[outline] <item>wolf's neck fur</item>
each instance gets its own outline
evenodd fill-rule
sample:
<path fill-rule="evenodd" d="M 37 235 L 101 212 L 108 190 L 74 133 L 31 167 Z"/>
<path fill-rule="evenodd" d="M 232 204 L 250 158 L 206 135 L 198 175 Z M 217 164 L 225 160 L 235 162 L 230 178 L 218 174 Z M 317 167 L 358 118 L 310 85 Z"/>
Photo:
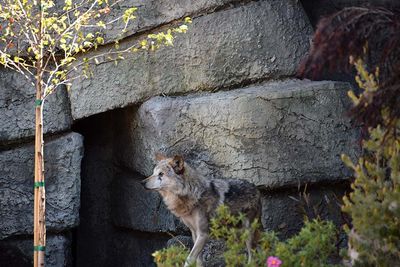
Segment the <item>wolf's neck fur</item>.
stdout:
<path fill-rule="evenodd" d="M 194 208 L 197 206 L 200 199 L 209 186 L 211 181 L 202 175 L 197 171 L 187 164 L 185 164 L 185 170 L 182 176 L 184 181 L 179 189 L 175 192 L 164 191 L 159 193 L 162 195 L 163 199 L 169 210 L 177 216 L 182 217 L 191 214 Z"/>

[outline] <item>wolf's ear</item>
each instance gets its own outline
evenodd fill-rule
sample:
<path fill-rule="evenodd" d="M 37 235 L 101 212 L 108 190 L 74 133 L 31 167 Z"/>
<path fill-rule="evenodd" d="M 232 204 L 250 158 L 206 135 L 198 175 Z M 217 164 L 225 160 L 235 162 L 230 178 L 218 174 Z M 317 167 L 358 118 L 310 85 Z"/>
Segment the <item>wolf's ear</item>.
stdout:
<path fill-rule="evenodd" d="M 183 174 L 184 170 L 184 161 L 182 156 L 178 155 L 177 155 L 173 157 L 172 164 L 171 164 L 175 172 L 175 173 L 180 175 Z"/>
<path fill-rule="evenodd" d="M 168 157 L 166 157 L 162 154 L 158 152 L 155 154 L 155 157 L 156 161 L 161 161 L 166 159 Z"/>

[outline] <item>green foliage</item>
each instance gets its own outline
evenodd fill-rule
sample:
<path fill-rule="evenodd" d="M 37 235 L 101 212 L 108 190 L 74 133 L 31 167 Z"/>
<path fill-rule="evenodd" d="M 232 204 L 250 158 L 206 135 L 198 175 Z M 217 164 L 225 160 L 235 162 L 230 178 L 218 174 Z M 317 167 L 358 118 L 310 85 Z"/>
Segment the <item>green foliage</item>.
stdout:
<path fill-rule="evenodd" d="M 369 129 L 369 138 L 363 142 L 364 156 L 359 158 L 358 163 L 353 163 L 348 156 L 343 155 L 342 159 L 354 172 L 355 179 L 352 185 L 353 192 L 344 199 L 343 211 L 347 212 L 352 217 L 352 231 L 348 229 L 349 235 L 350 255 L 356 266 L 400 266 L 400 139 L 398 135 L 400 128 L 400 119 L 389 118 L 387 110 L 382 110 L 384 125 Z M 358 60 L 355 64 L 358 72 L 358 84 L 364 91 L 359 97 L 352 95 L 353 102 L 358 105 L 360 97 L 370 99 L 374 98 L 374 92 L 379 90 L 377 82 L 378 71 L 375 75 L 366 73 L 362 61 Z"/>
<path fill-rule="evenodd" d="M 183 246 L 171 246 L 171 247 L 160 250 L 153 253 L 154 260 L 158 267 L 179 267 L 183 266 L 187 257 L 189 253 L 189 250 Z"/>
<path fill-rule="evenodd" d="M 282 260 L 282 267 L 311 266 L 332 266 L 328 264 L 328 257 L 335 253 L 336 233 L 336 228 L 331 222 L 317 221 L 319 220 L 310 221 L 306 221 L 305 225 L 299 233 L 286 241 L 280 241 L 274 232 L 265 232 L 259 233 L 261 236 L 257 243 L 257 247 L 253 252 L 253 258 L 252 262 L 248 263 L 245 247 L 245 242 L 252 231 L 257 231 L 260 227 L 257 220 L 252 223 L 250 229 L 239 227 L 245 224 L 245 217 L 242 213 L 234 217 L 226 206 L 220 206 L 218 210 L 217 215 L 211 222 L 211 235 L 212 237 L 226 240 L 226 250 L 224 254 L 224 258 L 227 266 L 245 266 L 252 267 L 265 265 L 266 261 L 269 256 L 276 256 Z"/>
<path fill-rule="evenodd" d="M 240 266 L 252 267 L 261 266 L 266 266 L 267 259 L 271 256 L 278 257 L 282 262 L 282 267 L 301 267 L 305 266 L 309 267 L 334 266 L 329 263 L 329 258 L 335 254 L 336 248 L 336 229 L 332 222 L 315 220 L 306 222 L 300 233 L 285 241 L 280 241 L 274 232 L 259 232 L 256 247 L 253 251 L 252 256 L 252 261 L 248 262 L 246 247 L 246 241 L 251 232 L 259 230 L 260 226 L 256 219 L 249 228 L 240 227 L 246 224 L 246 218 L 241 214 L 236 216 L 232 215 L 226 206 L 219 206 L 216 217 L 211 220 L 210 234 L 212 238 L 223 239 L 226 243 L 226 249 L 224 253 L 224 260 L 227 267 Z M 167 252 L 170 248 L 161 251 L 163 257 L 160 257 L 160 252 L 154 254 L 159 256 L 155 260 L 158 266 L 175 266 L 166 263 L 171 260 L 168 256 Z M 176 248 L 173 248 L 171 254 L 174 255 Z"/>
<path fill-rule="evenodd" d="M 218 207 L 216 216 L 211 220 L 210 234 L 211 238 L 221 239 L 225 240 L 227 249 L 224 253 L 224 257 L 225 261 L 227 267 L 231 266 L 235 266 L 246 265 L 247 261 L 247 255 L 243 253 L 246 246 L 246 241 L 249 237 L 251 233 L 256 231 L 259 226 L 257 219 L 254 221 L 249 228 L 244 228 L 240 226 L 246 224 L 246 217 L 242 214 L 235 216 L 232 214 L 227 206 L 222 205 Z"/>
<path fill-rule="evenodd" d="M 284 261 L 282 266 L 325 266 L 332 266 L 328 260 L 336 251 L 336 229 L 332 222 L 314 220 L 312 221 L 306 221 L 305 226 L 301 229 L 300 233 L 285 242 L 279 242 L 275 247 L 275 254 Z"/>
<path fill-rule="evenodd" d="M 357 164 L 353 164 L 349 158 L 345 156 L 343 158 L 344 162 L 354 170 L 355 180 L 352 186 L 353 191 L 349 196 L 344 198 L 344 205 L 343 210 L 348 213 L 352 217 L 353 231 L 349 236 L 349 241 L 351 246 L 358 254 L 358 262 L 359 266 L 393 266 L 394 263 L 400 264 L 400 147 L 400 139 L 394 136 L 393 132 L 387 133 L 383 127 L 378 127 L 370 130 L 370 138 L 363 143 L 363 147 L 369 153 L 365 156 L 360 158 Z M 397 131 L 400 130 L 400 120 L 397 123 Z"/>

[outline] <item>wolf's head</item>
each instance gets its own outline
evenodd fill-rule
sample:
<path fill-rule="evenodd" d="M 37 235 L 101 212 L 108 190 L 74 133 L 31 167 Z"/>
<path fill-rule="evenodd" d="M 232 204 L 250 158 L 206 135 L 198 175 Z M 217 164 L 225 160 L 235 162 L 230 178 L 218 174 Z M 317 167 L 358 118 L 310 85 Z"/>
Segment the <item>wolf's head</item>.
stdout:
<path fill-rule="evenodd" d="M 171 158 L 166 157 L 160 154 L 156 154 L 157 163 L 155 167 L 151 176 L 145 179 L 141 182 L 146 189 L 160 191 L 171 191 L 173 192 L 180 191 L 183 183 L 183 174 L 185 170 L 185 164 L 182 156 L 175 156 Z"/>

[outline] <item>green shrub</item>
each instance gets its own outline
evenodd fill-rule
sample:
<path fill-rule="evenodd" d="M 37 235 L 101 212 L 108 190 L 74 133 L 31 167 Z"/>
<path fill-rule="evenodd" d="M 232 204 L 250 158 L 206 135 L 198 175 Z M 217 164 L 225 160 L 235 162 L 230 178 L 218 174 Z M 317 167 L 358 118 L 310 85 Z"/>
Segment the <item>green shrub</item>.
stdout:
<path fill-rule="evenodd" d="M 227 206 L 221 205 L 218 209 L 215 217 L 211 219 L 210 233 L 210 237 L 212 238 L 225 240 L 227 249 L 224 253 L 224 259 L 227 267 L 232 266 L 246 266 L 247 261 L 246 246 L 246 241 L 250 235 L 250 231 L 256 231 L 258 227 L 258 223 L 257 220 L 254 221 L 249 229 L 239 227 L 245 223 L 245 216 L 242 214 L 235 216 L 231 214 L 229 209 Z M 253 266 L 252 264 L 247 266 Z"/>
<path fill-rule="evenodd" d="M 280 241 L 274 232 L 260 232 L 258 238 L 256 247 L 253 251 L 252 256 L 252 261 L 248 263 L 246 248 L 245 243 L 251 231 L 255 231 L 261 228 L 257 220 L 252 223 L 250 229 L 241 228 L 246 218 L 241 214 L 237 216 L 232 215 L 226 206 L 219 206 L 216 217 L 211 220 L 210 234 L 211 238 L 222 239 L 226 241 L 226 249 L 224 253 L 224 260 L 227 267 L 240 266 L 252 267 L 259 266 L 267 266 L 267 261 L 268 257 L 273 256 L 278 257 L 282 262 L 281 267 L 312 267 L 335 266 L 329 263 L 330 256 L 333 256 L 336 250 L 336 229 L 332 222 L 318 220 L 306 221 L 305 225 L 297 235 L 285 241 Z M 154 253 L 155 259 L 157 266 L 182 266 L 185 259 L 184 252 L 184 248 L 171 247 Z"/>
<path fill-rule="evenodd" d="M 173 246 L 159 250 L 153 253 L 152 256 L 154 257 L 154 261 L 157 265 L 159 267 L 179 267 L 183 266 L 187 257 L 189 253 L 189 250 L 182 245 L 183 246 Z"/>
<path fill-rule="evenodd" d="M 344 199 L 343 211 L 349 214 L 352 220 L 352 229 L 348 228 L 349 240 L 349 255 L 354 266 L 400 266 L 400 139 L 398 135 L 400 128 L 400 120 L 392 116 L 387 107 L 383 106 L 383 110 L 380 111 L 383 123 L 374 128 L 369 128 L 369 138 L 363 141 L 363 157 L 359 158 L 358 163 L 354 164 L 348 156 L 342 156 L 343 161 L 354 171 L 354 181 L 352 185 L 353 192 Z M 358 97 L 351 91 L 350 95 L 356 108 L 361 105 L 372 105 L 376 92 L 380 91 L 378 80 L 378 70 L 373 74 L 368 73 L 362 60 L 356 60 L 354 64 L 358 73 L 356 80 L 363 91 Z"/>
<path fill-rule="evenodd" d="M 261 266 L 266 266 L 267 257 L 273 256 L 278 257 L 282 262 L 282 267 L 288 267 L 305 266 L 312 267 L 333 266 L 328 263 L 328 258 L 334 254 L 336 250 L 336 229 L 332 222 L 316 220 L 310 221 L 306 221 L 304 226 L 298 234 L 285 241 L 280 241 L 274 232 L 261 232 L 256 248 L 253 252 L 253 261 L 247 264 L 247 257 L 245 247 L 245 242 L 251 231 L 259 229 L 259 223 L 255 220 L 249 229 L 244 229 L 238 226 L 244 223 L 244 215 L 234 216 L 231 214 L 226 206 L 220 206 L 218 210 L 217 215 L 211 222 L 211 236 L 215 238 L 221 238 L 226 240 L 226 250 L 224 254 L 225 263 L 227 267 L 234 266 L 246 266 L 250 267 Z"/>
<path fill-rule="evenodd" d="M 349 196 L 344 198 L 344 202 L 343 211 L 347 212 L 352 218 L 352 231 L 349 230 L 349 244 L 351 248 L 352 256 L 356 266 L 400 266 L 400 147 L 400 140 L 394 132 L 400 130 L 400 120 L 398 120 L 396 127 L 389 130 L 379 126 L 370 130 L 370 138 L 363 143 L 363 147 L 366 151 L 365 156 L 360 158 L 357 164 L 353 164 L 348 157 L 343 157 L 345 163 L 354 170 L 355 180 L 352 186 L 353 191 Z"/>

